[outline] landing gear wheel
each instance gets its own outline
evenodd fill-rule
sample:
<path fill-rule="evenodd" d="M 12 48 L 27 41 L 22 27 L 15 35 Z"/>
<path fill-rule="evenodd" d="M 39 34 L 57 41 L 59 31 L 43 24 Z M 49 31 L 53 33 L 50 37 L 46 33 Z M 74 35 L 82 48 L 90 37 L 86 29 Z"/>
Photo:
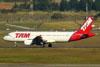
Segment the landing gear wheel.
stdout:
<path fill-rule="evenodd" d="M 45 44 L 43 44 L 42 47 L 45 47 Z"/>
<path fill-rule="evenodd" d="M 14 47 L 17 47 L 17 45 L 14 45 Z"/>
<path fill-rule="evenodd" d="M 41 43 L 41 47 L 45 47 L 45 44 L 43 43 Z"/>
<path fill-rule="evenodd" d="M 15 43 L 14 47 L 17 47 L 17 42 L 13 42 Z"/>
<path fill-rule="evenodd" d="M 52 47 L 52 44 L 50 43 L 49 42 L 48 47 Z"/>

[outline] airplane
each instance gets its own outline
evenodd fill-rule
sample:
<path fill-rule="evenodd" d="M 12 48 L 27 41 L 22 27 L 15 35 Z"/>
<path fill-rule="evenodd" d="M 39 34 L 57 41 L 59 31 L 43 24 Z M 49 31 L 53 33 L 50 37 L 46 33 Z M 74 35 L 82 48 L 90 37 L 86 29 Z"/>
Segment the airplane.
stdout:
<path fill-rule="evenodd" d="M 35 45 L 33 44 L 38 45 L 42 46 L 40 47 L 45 47 L 45 44 L 48 44 L 48 47 L 52 47 L 52 43 L 62 43 L 75 41 L 88 38 L 94 36 L 95 36 L 95 34 L 90 32 L 92 23 L 93 21 L 93 17 L 88 17 L 87 19 L 82 25 L 79 29 L 80 30 L 78 30 L 74 32 L 52 32 L 44 31 L 46 32 L 42 31 L 33 31 L 27 32 L 29 31 L 25 32 L 27 31 L 18 31 L 9 33 L 5 36 L 3 38 L 4 40 L 12 42 L 15 42 L 15 46 L 17 47 L 16 42 L 24 42 L 25 45 Z"/>

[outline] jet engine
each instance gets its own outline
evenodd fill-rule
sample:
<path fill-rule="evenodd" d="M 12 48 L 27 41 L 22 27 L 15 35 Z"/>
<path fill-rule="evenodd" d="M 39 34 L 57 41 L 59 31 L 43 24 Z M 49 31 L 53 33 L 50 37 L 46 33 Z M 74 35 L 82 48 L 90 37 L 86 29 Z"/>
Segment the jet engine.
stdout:
<path fill-rule="evenodd" d="M 45 44 L 45 43 L 40 36 L 38 36 L 33 39 L 34 40 L 29 39 L 25 40 L 24 43 L 26 45 L 31 45 L 36 44 L 37 45 L 41 45 Z"/>

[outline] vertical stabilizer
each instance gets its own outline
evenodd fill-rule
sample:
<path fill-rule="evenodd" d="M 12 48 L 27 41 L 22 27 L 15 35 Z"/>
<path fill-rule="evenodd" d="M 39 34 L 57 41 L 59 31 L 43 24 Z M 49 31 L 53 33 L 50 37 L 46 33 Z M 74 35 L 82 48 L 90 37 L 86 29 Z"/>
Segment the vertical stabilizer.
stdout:
<path fill-rule="evenodd" d="M 95 35 L 94 33 L 90 33 L 91 28 L 93 20 L 93 17 L 91 17 L 87 18 L 87 19 L 79 29 L 78 31 L 73 34 L 69 41 L 72 42 L 70 41 L 74 41 L 87 38 L 91 37 Z"/>
<path fill-rule="evenodd" d="M 88 17 L 87 19 L 80 28 L 77 32 L 80 33 L 90 33 L 91 28 L 93 20 L 93 17 Z"/>

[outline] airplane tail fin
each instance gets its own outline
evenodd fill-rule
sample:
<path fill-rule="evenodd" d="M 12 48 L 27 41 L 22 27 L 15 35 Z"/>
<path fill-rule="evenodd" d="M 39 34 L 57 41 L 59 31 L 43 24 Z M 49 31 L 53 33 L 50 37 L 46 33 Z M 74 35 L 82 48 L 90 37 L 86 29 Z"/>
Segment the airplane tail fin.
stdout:
<path fill-rule="evenodd" d="M 91 28 L 93 20 L 93 17 L 90 17 L 88 18 L 87 19 L 79 29 L 78 31 L 73 34 L 69 41 L 72 42 L 70 41 L 74 41 L 87 38 L 94 36 L 96 35 L 94 33 L 90 33 Z"/>
<path fill-rule="evenodd" d="M 90 33 L 91 28 L 93 20 L 93 17 L 88 17 L 87 19 L 79 29 L 77 32 L 78 33 Z"/>

